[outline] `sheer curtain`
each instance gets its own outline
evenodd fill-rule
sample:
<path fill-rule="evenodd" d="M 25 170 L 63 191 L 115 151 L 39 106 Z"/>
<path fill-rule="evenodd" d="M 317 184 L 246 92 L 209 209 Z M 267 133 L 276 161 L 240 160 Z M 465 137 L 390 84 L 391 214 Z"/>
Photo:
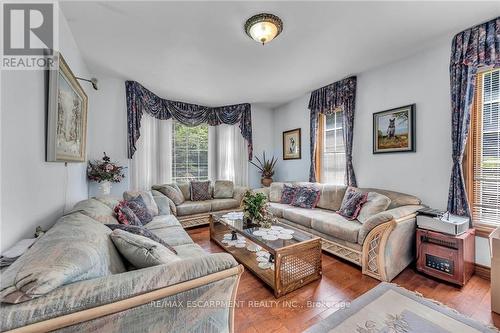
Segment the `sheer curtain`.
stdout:
<path fill-rule="evenodd" d="M 151 185 L 169 183 L 172 177 L 172 119 L 166 120 L 159 120 L 145 113 L 141 120 L 141 134 L 136 146 L 137 150 L 132 160 L 130 173 L 131 181 L 131 188 L 137 190 L 151 190 Z"/>
<path fill-rule="evenodd" d="M 237 125 L 219 125 L 217 126 L 211 126 L 209 130 L 209 172 L 211 180 L 232 180 L 236 186 L 248 186 L 248 150 L 247 145 Z"/>

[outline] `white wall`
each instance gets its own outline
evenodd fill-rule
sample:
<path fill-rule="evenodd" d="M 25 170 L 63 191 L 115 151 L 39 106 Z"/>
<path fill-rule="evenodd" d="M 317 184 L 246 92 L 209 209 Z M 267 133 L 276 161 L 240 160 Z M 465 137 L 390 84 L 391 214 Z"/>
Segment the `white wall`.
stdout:
<path fill-rule="evenodd" d="M 252 104 L 252 121 L 253 143 L 253 150 L 254 156 L 261 158 L 264 150 L 266 154 L 266 158 L 271 158 L 274 153 L 274 119 L 272 110 L 268 107 L 257 104 Z M 258 188 L 262 186 L 260 183 L 261 176 L 256 167 L 249 163 L 248 169 L 249 179 L 249 186 L 253 188 Z M 256 162 L 255 157 L 254 160 Z"/>
<path fill-rule="evenodd" d="M 129 188 L 129 182 L 128 171 L 129 161 L 127 157 L 127 119 L 126 110 L 125 81 L 122 79 L 101 76 L 97 74 L 99 85 L 99 89 L 96 93 L 91 103 L 92 114 L 89 118 L 89 133 L 88 137 L 89 151 L 89 159 L 102 159 L 104 151 L 114 162 L 126 167 L 125 172 L 125 179 L 120 183 L 112 185 L 111 195 L 121 197 L 123 192 Z M 89 196 L 96 196 L 98 192 L 97 184 L 93 182 L 89 182 Z"/>
<path fill-rule="evenodd" d="M 5 250 L 22 238 L 33 237 L 36 226 L 49 227 L 67 210 L 75 203 L 87 197 L 86 163 L 69 164 L 66 168 L 63 163 L 45 163 L 45 115 L 47 102 L 46 93 L 46 79 L 44 71 L 38 70 L 2 71 L 1 86 L 1 110 L 2 114 L 1 131 L 1 219 L 1 250 Z M 88 77 L 89 73 L 62 13 L 59 13 L 59 45 L 61 52 L 75 75 Z M 93 93 L 86 84 L 82 85 L 91 101 L 93 97 Z"/>
<path fill-rule="evenodd" d="M 306 181 L 309 179 L 310 158 L 309 144 L 310 126 L 310 121 L 308 105 L 310 94 L 306 94 L 279 107 L 274 110 L 274 148 L 275 154 L 279 159 L 275 180 Z M 291 129 L 301 128 L 301 159 L 293 160 L 282 160 L 282 135 L 284 131 L 293 130 Z"/>

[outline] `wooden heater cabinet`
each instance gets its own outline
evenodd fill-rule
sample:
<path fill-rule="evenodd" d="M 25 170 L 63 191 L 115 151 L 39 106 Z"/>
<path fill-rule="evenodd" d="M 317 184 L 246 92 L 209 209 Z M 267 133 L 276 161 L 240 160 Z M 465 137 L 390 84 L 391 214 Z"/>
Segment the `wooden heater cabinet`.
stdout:
<path fill-rule="evenodd" d="M 475 229 L 469 229 L 466 233 L 456 236 L 441 233 L 417 228 L 417 270 L 426 274 L 448 282 L 462 286 L 466 284 L 474 272 L 475 252 Z"/>

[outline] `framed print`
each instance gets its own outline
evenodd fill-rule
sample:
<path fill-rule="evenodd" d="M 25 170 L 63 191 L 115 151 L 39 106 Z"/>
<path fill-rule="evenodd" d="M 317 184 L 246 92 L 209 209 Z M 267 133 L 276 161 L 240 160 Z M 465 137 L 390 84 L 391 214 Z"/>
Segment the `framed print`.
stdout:
<path fill-rule="evenodd" d="M 301 128 L 295 129 L 283 132 L 283 160 L 301 159 Z"/>
<path fill-rule="evenodd" d="M 415 104 L 409 105 L 380 112 L 378 112 L 373 114 L 373 153 L 412 152 L 416 152 L 415 127 Z"/>
<path fill-rule="evenodd" d="M 49 71 L 48 116 L 47 114 L 46 160 L 49 162 L 85 162 L 86 158 L 87 111 L 88 105 L 88 100 L 87 96 L 70 69 L 61 54 L 58 54 L 58 64 L 56 69 Z"/>

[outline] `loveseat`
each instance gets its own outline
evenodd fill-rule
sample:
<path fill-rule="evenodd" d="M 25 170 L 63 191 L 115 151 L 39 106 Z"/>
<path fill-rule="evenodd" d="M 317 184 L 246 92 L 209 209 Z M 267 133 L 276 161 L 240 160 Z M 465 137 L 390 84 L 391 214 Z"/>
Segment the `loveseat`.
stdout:
<path fill-rule="evenodd" d="M 212 212 L 220 212 L 233 211 L 239 208 L 244 194 L 249 188 L 241 186 L 235 186 L 232 181 L 221 180 L 217 180 L 211 183 L 210 190 L 210 199 L 199 201 L 191 201 L 190 182 L 183 182 L 168 184 L 158 184 L 151 187 L 153 196 L 167 202 L 173 215 L 175 215 L 182 226 L 185 228 L 209 224 L 209 217 Z M 180 191 L 180 198 L 176 200 L 169 197 L 167 187 L 174 187 Z"/>
<path fill-rule="evenodd" d="M 130 268 L 110 240 L 111 229 L 104 225 L 117 223 L 112 210 L 118 201 L 110 198 L 88 199 L 76 204 L 72 211 L 65 215 L 22 256 L 12 265 L 1 273 L 0 332 L 19 328 L 26 332 L 42 332 L 55 330 L 63 332 L 147 332 L 176 332 L 185 331 L 188 324 L 191 332 L 228 332 L 233 330 L 233 309 L 230 305 L 234 300 L 239 279 L 243 269 L 232 256 L 226 253 L 208 254 L 198 245 L 194 243 L 171 212 L 167 201 L 160 197 L 155 200 L 160 212 L 145 227 L 175 249 L 180 260 L 167 264 L 139 269 Z"/>
<path fill-rule="evenodd" d="M 270 187 L 254 190 L 265 194 L 268 198 L 269 210 L 284 223 L 321 237 L 323 250 L 361 266 L 363 273 L 382 281 L 390 281 L 413 261 L 415 254 L 414 250 L 416 221 L 415 217 L 418 209 L 422 208 L 420 199 L 411 195 L 387 190 L 371 188 L 351 189 L 368 193 L 368 202 L 373 197 L 381 198 L 389 205 L 383 210 L 372 214 L 368 211 L 364 216 L 363 223 L 358 220 L 349 220 L 335 212 L 340 209 L 347 187 L 325 184 L 301 182 L 293 183 L 298 186 L 314 186 L 320 189 L 320 197 L 316 207 L 312 209 L 302 208 L 280 203 L 283 190 L 285 184 L 292 185 L 292 183 L 274 182 Z M 374 192 L 379 195 L 369 195 Z"/>

